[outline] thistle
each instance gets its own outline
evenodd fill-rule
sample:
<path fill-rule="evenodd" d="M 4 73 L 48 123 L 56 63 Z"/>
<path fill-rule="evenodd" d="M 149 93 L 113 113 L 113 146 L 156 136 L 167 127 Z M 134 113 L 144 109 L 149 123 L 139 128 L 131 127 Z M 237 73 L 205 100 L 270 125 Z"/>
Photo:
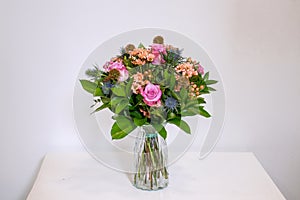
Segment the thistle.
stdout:
<path fill-rule="evenodd" d="M 154 36 L 153 43 L 158 44 L 164 44 L 164 38 L 161 36 L 156 36 L 155 38 Z"/>
<path fill-rule="evenodd" d="M 125 48 L 125 52 L 128 53 L 131 51 L 133 51 L 135 48 L 136 47 L 132 44 L 128 44 Z"/>
<path fill-rule="evenodd" d="M 165 105 L 167 109 L 172 110 L 176 109 L 176 108 L 178 104 L 178 102 L 175 98 L 171 97 L 167 97 L 166 102 L 165 100 Z"/>

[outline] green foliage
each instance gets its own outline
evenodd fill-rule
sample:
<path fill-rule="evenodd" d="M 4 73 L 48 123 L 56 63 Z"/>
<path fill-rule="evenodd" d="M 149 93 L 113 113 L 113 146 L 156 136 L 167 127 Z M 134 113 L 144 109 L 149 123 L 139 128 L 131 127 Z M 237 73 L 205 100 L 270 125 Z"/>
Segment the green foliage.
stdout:
<path fill-rule="evenodd" d="M 176 118 L 168 120 L 168 123 L 174 124 L 175 125 L 181 129 L 185 132 L 189 134 L 191 134 L 191 131 L 189 126 L 185 121 L 180 119 L 181 118 Z"/>
<path fill-rule="evenodd" d="M 80 80 L 81 86 L 82 84 L 83 89 L 92 94 L 94 94 L 96 87 L 97 89 L 97 84 L 88 80 Z"/>
<path fill-rule="evenodd" d="M 164 126 L 160 124 L 154 124 L 153 126 L 157 132 L 161 135 L 162 138 L 166 139 L 167 135 L 167 132 Z"/>
<path fill-rule="evenodd" d="M 120 128 L 117 123 L 118 122 L 115 122 L 112 127 L 111 130 L 111 135 L 112 139 L 121 139 L 128 135 L 128 133 L 127 133 Z"/>
<path fill-rule="evenodd" d="M 219 81 L 214 80 L 208 80 L 205 82 L 206 84 L 207 85 L 215 84 Z"/>
<path fill-rule="evenodd" d="M 133 118 L 134 122 L 134 123 L 136 126 L 140 126 L 144 125 L 147 121 L 147 118 Z"/>
<path fill-rule="evenodd" d="M 100 79 L 102 74 L 101 70 L 99 70 L 97 66 L 93 66 L 95 67 L 92 69 L 90 69 L 86 70 L 85 74 L 93 80 L 98 80 Z"/>
<path fill-rule="evenodd" d="M 113 139 L 120 139 L 125 137 L 126 136 L 136 128 L 136 125 L 128 118 L 124 116 L 120 115 L 119 115 L 114 118 L 116 121 L 113 125 L 111 131 L 112 140 Z"/>
<path fill-rule="evenodd" d="M 104 103 L 99 107 L 92 112 L 92 114 L 96 112 L 100 111 L 106 108 L 109 108 L 110 107 L 110 103 L 108 102 L 109 103 Z"/>
<path fill-rule="evenodd" d="M 141 42 L 138 46 L 138 48 L 142 48 L 145 49 L 145 47 Z"/>
<path fill-rule="evenodd" d="M 97 96 L 104 96 L 104 95 L 101 89 L 97 87 L 95 90 L 93 95 L 96 97 Z"/>
<path fill-rule="evenodd" d="M 194 65 L 194 70 L 198 69 L 197 63 L 181 56 L 182 51 L 177 48 L 169 47 L 166 54 L 161 54 L 166 62 L 159 65 L 153 65 L 150 61 L 146 61 L 146 64 L 142 66 L 132 64 L 133 58 L 130 57 L 130 49 L 135 48 L 133 44 L 130 48 L 127 46 L 121 49 L 121 55 L 117 56 L 123 63 L 129 73 L 129 77 L 126 81 L 120 82 L 118 77 L 113 76 L 112 72 L 102 71 L 96 66 L 92 69 L 87 70 L 86 74 L 91 80 L 79 80 L 84 90 L 93 95 L 95 104 L 91 107 L 98 106 L 93 112 L 94 113 L 102 110 L 108 108 L 115 114 L 113 118 L 115 122 L 112 127 L 111 132 L 112 139 L 120 139 L 126 136 L 138 126 L 148 125 L 152 125 L 159 134 L 165 139 L 167 136 L 167 132 L 164 126 L 167 123 L 173 124 L 185 132 L 189 134 L 191 133 L 190 127 L 182 118 L 188 116 L 200 115 L 207 118 L 211 116 L 208 111 L 204 110 L 205 100 L 201 95 L 216 91 L 211 85 L 216 84 L 217 80 L 211 80 L 207 71 L 204 75 L 200 74 L 185 79 L 182 73 L 175 70 L 176 66 L 182 63 L 188 63 Z M 142 73 L 144 77 L 143 81 L 149 81 L 153 84 L 158 84 L 162 93 L 160 101 L 161 106 L 150 106 L 145 103 L 144 98 L 141 94 L 133 93 L 131 89 L 134 81 L 133 75 L 139 72 Z M 147 49 L 144 45 L 140 43 L 138 48 Z M 141 85 L 145 88 L 145 82 Z M 117 74 L 119 71 L 113 71 Z M 101 103 L 99 107 L 97 103 Z"/>
<path fill-rule="evenodd" d="M 124 110 L 128 105 L 129 102 L 128 99 L 123 99 L 120 101 L 121 102 L 117 104 L 115 108 L 115 111 L 113 111 L 117 114 L 118 114 Z"/>
<path fill-rule="evenodd" d="M 124 85 L 118 84 L 120 85 L 117 85 L 113 88 L 111 89 L 114 95 L 115 94 L 116 96 L 125 97 L 126 97 L 126 90 Z"/>
<path fill-rule="evenodd" d="M 199 106 L 199 113 L 202 117 L 203 116 L 207 118 L 211 117 L 211 115 L 202 107 L 204 106 Z"/>

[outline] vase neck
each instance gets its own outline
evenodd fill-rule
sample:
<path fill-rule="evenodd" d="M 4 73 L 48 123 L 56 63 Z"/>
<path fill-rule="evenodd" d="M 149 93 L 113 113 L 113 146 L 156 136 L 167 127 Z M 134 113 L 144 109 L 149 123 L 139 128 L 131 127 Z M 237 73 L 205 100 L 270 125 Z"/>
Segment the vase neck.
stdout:
<path fill-rule="evenodd" d="M 141 126 L 141 128 L 144 133 L 146 138 L 158 137 L 157 136 L 157 132 L 153 126 L 151 125 L 145 125 Z"/>

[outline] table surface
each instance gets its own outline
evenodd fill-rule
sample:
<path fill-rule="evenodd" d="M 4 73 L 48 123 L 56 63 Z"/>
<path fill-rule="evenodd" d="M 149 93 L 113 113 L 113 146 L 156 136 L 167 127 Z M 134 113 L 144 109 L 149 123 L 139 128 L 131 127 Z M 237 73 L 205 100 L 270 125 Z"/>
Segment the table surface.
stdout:
<path fill-rule="evenodd" d="M 214 152 L 210 156 L 203 160 L 199 160 L 197 153 L 189 152 L 184 155 L 178 162 L 169 167 L 169 186 L 163 190 L 153 191 L 147 191 L 139 190 L 132 186 L 127 174 L 115 171 L 102 165 L 91 157 L 88 153 L 82 152 L 78 153 L 58 153 L 46 155 L 38 175 L 27 200 L 79 200 L 120 199 L 124 200 L 141 199 L 145 200 L 162 199 L 170 199 L 174 200 L 178 199 L 229 200 L 285 200 L 283 196 L 256 158 L 253 153 L 245 152 L 241 153 L 219 152 Z"/>

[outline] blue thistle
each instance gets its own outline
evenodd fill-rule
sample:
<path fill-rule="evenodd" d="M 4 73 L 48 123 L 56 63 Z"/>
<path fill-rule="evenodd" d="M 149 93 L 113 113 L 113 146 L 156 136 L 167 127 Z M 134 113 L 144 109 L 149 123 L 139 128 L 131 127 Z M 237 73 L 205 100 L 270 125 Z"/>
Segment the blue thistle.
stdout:
<path fill-rule="evenodd" d="M 173 110 L 177 107 L 178 103 L 178 102 L 175 98 L 171 97 L 167 97 L 167 99 L 165 101 L 165 105 L 168 109 Z"/>
<path fill-rule="evenodd" d="M 109 94 L 111 89 L 114 85 L 110 82 L 104 82 L 104 84 L 102 86 L 102 90 L 105 95 L 108 95 Z"/>

